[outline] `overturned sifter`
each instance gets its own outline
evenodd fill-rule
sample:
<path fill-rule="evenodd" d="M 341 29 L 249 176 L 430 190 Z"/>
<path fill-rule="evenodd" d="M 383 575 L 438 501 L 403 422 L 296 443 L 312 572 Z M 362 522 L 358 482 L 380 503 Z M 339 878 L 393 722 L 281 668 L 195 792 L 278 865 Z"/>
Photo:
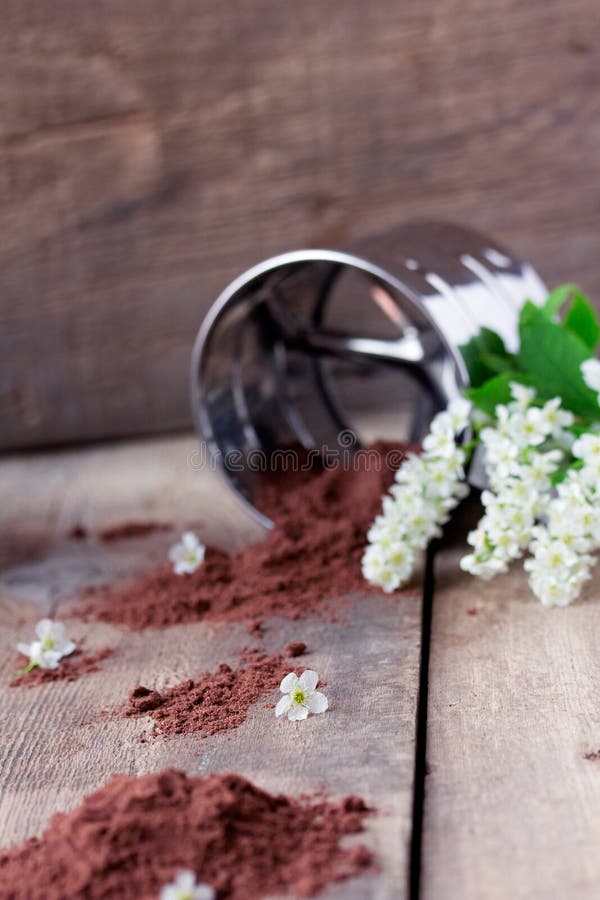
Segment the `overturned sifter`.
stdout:
<path fill-rule="evenodd" d="M 420 222 L 397 227 L 343 250 L 301 250 L 270 258 L 240 275 L 217 298 L 201 326 L 194 347 L 191 370 L 191 404 L 197 430 L 213 462 L 253 516 L 267 527 L 272 522 L 252 504 L 260 473 L 250 461 L 258 451 L 267 457 L 276 450 L 299 446 L 308 451 L 324 452 L 377 436 L 419 442 L 431 418 L 469 383 L 459 347 L 486 325 L 502 336 L 509 351 L 516 349 L 518 315 L 525 298 L 541 304 L 548 291 L 533 267 L 478 232 L 451 224 Z"/>

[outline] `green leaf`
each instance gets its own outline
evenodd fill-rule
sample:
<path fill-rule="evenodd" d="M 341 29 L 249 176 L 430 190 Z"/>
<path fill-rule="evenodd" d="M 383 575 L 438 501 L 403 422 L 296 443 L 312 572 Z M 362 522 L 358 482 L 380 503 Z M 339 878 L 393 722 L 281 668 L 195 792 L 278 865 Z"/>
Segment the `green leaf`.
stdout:
<path fill-rule="evenodd" d="M 486 350 L 497 355 L 507 355 L 507 351 L 502 337 L 491 329 L 482 325 L 479 335 L 481 341 Z"/>
<path fill-rule="evenodd" d="M 533 321 L 537 321 L 541 312 L 544 316 L 546 315 L 543 307 L 539 307 L 530 300 L 526 300 L 521 308 L 519 319 L 519 331 L 528 324 Z"/>
<path fill-rule="evenodd" d="M 551 479 L 550 478 L 552 487 L 556 487 L 556 486 L 564 481 L 572 467 L 569 463 L 561 466 L 552 474 Z"/>
<path fill-rule="evenodd" d="M 520 368 L 530 376 L 542 399 L 549 399 L 555 396 L 560 396 L 566 408 L 578 415 L 587 416 L 596 420 L 600 419 L 600 409 L 595 393 L 588 388 L 583 379 L 580 369 L 581 363 L 590 356 L 589 348 L 571 331 L 549 320 L 543 309 L 534 310 L 529 309 L 524 321 L 520 325 L 520 348 L 517 355 Z"/>
<path fill-rule="evenodd" d="M 592 430 L 593 421 L 584 419 L 577 422 L 568 429 L 576 438 Z"/>
<path fill-rule="evenodd" d="M 578 286 L 574 284 L 564 284 L 557 287 L 550 292 L 545 302 L 541 308 L 546 314 L 548 318 L 553 319 L 563 305 L 573 293 L 579 292 Z"/>
<path fill-rule="evenodd" d="M 541 306 L 530 300 L 526 300 L 521 308 L 519 322 L 519 328 L 531 321 L 538 318 L 540 311 L 548 320 L 554 320 L 560 309 L 564 304 L 574 293 L 579 292 L 578 286 L 574 284 L 563 284 L 552 290 L 548 295 L 545 302 Z"/>
<path fill-rule="evenodd" d="M 459 346 L 465 364 L 471 385 L 477 386 L 483 384 L 493 373 L 481 361 L 481 355 L 482 351 L 478 336 L 470 339 L 468 343 Z"/>
<path fill-rule="evenodd" d="M 512 358 L 507 352 L 502 337 L 487 327 L 483 327 L 478 334 L 459 347 L 466 365 L 471 386 L 479 386 L 497 373 L 500 359 L 504 358 L 508 360 Z M 510 366 L 510 362 L 500 370 L 503 371 Z"/>
<path fill-rule="evenodd" d="M 530 384 L 531 380 L 522 373 L 513 371 L 504 373 L 491 378 L 482 385 L 470 389 L 465 392 L 475 407 L 481 410 L 491 417 L 495 417 L 495 410 L 498 405 L 508 403 L 511 399 L 510 382 L 517 382 L 523 384 Z"/>
<path fill-rule="evenodd" d="M 586 296 L 581 291 L 576 291 L 571 305 L 564 320 L 564 326 L 582 340 L 592 355 L 595 351 L 600 335 L 600 325 L 595 311 Z"/>
<path fill-rule="evenodd" d="M 512 354 L 508 354 L 504 356 L 492 353 L 485 353 L 480 356 L 480 361 L 487 369 L 496 374 L 501 374 L 508 371 L 514 371 L 517 367 L 516 357 Z"/>

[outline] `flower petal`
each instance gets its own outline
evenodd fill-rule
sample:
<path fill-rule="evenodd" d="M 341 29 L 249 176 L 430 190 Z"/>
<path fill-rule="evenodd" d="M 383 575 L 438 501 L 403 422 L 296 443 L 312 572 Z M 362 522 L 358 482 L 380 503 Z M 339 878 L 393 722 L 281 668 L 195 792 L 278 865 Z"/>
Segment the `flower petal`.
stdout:
<path fill-rule="evenodd" d="M 170 885 L 163 886 L 160 891 L 159 900 L 176 900 L 180 897 L 180 893 L 178 888 L 172 884 L 168 884 Z"/>
<path fill-rule="evenodd" d="M 205 883 L 201 883 L 196 886 L 194 900 L 215 900 L 216 895 L 214 889 L 209 885 Z"/>
<path fill-rule="evenodd" d="M 72 641 L 68 640 L 63 643 L 56 649 L 60 652 L 62 656 L 67 656 L 71 654 L 76 648 L 76 644 Z"/>
<path fill-rule="evenodd" d="M 318 714 L 322 713 L 328 709 L 328 701 L 325 695 L 318 691 L 314 691 L 308 699 L 306 704 L 310 712 L 314 714 Z"/>
<path fill-rule="evenodd" d="M 277 704 L 275 708 L 275 715 L 278 717 L 286 713 L 290 710 L 292 703 L 291 698 L 288 694 L 284 694 L 280 699 Z"/>
<path fill-rule="evenodd" d="M 52 650 L 41 651 L 36 662 L 41 668 L 53 670 L 57 668 L 62 657 L 62 656 L 58 651 Z"/>
<path fill-rule="evenodd" d="M 299 679 L 295 672 L 289 672 L 282 680 L 280 686 L 280 691 L 283 693 L 288 693 L 293 690 L 298 683 Z"/>
<path fill-rule="evenodd" d="M 42 639 L 46 636 L 51 635 L 53 630 L 53 621 L 47 618 L 43 618 L 37 622 L 35 628 L 35 632 L 38 638 Z"/>
<path fill-rule="evenodd" d="M 185 550 L 181 544 L 176 544 L 171 547 L 168 554 L 168 557 L 171 562 L 175 563 L 181 560 L 185 557 Z"/>
<path fill-rule="evenodd" d="M 591 389 L 595 391 L 600 391 L 600 361 L 594 358 L 590 358 L 583 362 L 580 367 L 586 385 Z"/>
<path fill-rule="evenodd" d="M 181 542 L 184 548 L 188 551 L 193 551 L 199 546 L 199 542 L 197 537 L 195 533 L 191 532 L 185 532 L 182 536 Z"/>
<path fill-rule="evenodd" d="M 27 657 L 30 657 L 31 653 L 31 645 L 23 643 L 18 643 L 16 648 L 18 652 Z"/>
<path fill-rule="evenodd" d="M 319 680 L 319 676 L 318 673 L 312 670 L 306 670 L 300 677 L 299 681 L 302 687 L 306 690 L 310 692 L 314 691 L 316 687 Z"/>
<path fill-rule="evenodd" d="M 52 622 L 51 635 L 53 639 L 54 639 L 56 643 L 60 643 L 66 640 L 66 626 L 61 622 Z"/>
<path fill-rule="evenodd" d="M 299 704 L 293 703 L 288 713 L 288 719 L 291 721 L 297 721 L 307 719 L 309 711 L 307 707 Z"/>
<path fill-rule="evenodd" d="M 196 885 L 196 878 L 195 873 L 191 870 L 182 870 L 175 879 L 175 883 L 180 890 L 190 892 Z"/>
<path fill-rule="evenodd" d="M 40 665 L 40 661 L 43 656 L 43 653 L 41 641 L 38 640 L 31 643 L 28 649 L 30 661 L 35 663 L 36 665 Z"/>

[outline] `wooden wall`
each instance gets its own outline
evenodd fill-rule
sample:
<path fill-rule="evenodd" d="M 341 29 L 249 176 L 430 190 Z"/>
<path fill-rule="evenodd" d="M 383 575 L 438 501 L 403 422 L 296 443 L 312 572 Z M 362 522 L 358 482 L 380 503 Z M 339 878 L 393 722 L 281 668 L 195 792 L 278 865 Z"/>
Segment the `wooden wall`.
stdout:
<path fill-rule="evenodd" d="M 269 254 L 306 245 L 333 246 L 413 216 L 440 216 L 485 228 L 531 259 L 548 281 L 577 280 L 600 297 L 599 225 L 600 195 L 600 6 L 597 0 L 338 0 L 228 0 L 3 0 L 0 47 L 0 446 L 6 448 L 58 443 L 177 428 L 188 424 L 187 365 L 194 334 L 211 300 L 234 275 Z"/>

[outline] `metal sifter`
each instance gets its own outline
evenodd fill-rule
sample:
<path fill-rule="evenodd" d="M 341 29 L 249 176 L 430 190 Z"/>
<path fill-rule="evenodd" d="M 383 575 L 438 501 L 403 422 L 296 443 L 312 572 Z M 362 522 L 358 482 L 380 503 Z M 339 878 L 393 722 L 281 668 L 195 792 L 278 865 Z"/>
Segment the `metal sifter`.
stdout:
<path fill-rule="evenodd" d="M 196 427 L 209 456 L 255 518 L 267 526 L 273 523 L 251 503 L 263 464 L 273 452 L 300 446 L 307 451 L 325 453 L 360 445 L 362 435 L 418 441 L 426 431 L 429 419 L 469 382 L 458 347 L 486 325 L 501 334 L 509 350 L 516 349 L 518 312 L 525 299 L 542 302 L 548 292 L 534 269 L 486 237 L 462 227 L 445 223 L 417 222 L 398 227 L 342 251 L 306 250 L 287 253 L 264 261 L 235 279 L 216 300 L 201 326 L 194 347 L 191 370 L 191 402 Z"/>

